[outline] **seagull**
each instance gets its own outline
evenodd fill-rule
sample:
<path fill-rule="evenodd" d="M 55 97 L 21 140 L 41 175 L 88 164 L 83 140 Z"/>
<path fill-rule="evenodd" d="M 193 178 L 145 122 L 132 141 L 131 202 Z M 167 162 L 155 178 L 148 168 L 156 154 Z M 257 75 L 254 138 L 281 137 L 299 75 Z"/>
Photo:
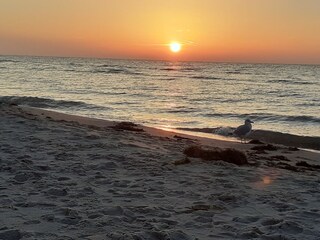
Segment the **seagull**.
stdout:
<path fill-rule="evenodd" d="M 251 131 L 252 127 L 251 123 L 255 123 L 249 119 L 246 119 L 244 125 L 241 125 L 235 129 L 234 134 L 240 138 L 241 142 L 245 141 L 245 137 L 249 135 Z"/>

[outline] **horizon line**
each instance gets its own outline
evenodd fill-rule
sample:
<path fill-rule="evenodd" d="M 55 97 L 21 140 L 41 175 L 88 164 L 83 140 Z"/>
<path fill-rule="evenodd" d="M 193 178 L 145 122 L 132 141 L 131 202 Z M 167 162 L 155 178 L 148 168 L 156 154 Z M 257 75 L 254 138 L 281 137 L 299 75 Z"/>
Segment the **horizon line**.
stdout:
<path fill-rule="evenodd" d="M 275 65 L 301 65 L 316 66 L 320 66 L 320 63 L 291 63 L 271 62 L 250 62 L 226 61 L 194 60 L 173 60 L 159 59 L 137 58 L 129 58 L 131 57 L 126 58 L 118 57 L 120 58 L 114 57 L 102 57 L 80 56 L 63 56 L 57 55 L 59 56 L 49 55 L 40 55 L 24 54 L 26 55 L 20 54 L 1 54 L 0 52 L 0 57 L 4 56 L 9 57 L 30 57 L 57 58 L 68 58 L 89 59 L 100 59 L 117 60 L 121 60 L 144 61 L 165 62 L 180 62 L 201 63 L 206 63 L 227 64 L 255 64 L 260 65 L 258 64 Z"/>

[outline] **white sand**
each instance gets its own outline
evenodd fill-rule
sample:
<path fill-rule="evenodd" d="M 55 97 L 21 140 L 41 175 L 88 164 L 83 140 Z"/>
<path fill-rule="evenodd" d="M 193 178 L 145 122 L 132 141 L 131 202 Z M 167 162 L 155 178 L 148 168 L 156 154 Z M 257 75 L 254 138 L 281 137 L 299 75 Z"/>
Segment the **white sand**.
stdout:
<path fill-rule="evenodd" d="M 35 109 L 15 107 L 0 106 L 0 239 L 164 239 L 181 240 L 190 239 L 320 239 L 320 169 L 297 168 L 298 172 L 281 168 L 286 164 L 294 166 L 297 161 L 305 161 L 311 164 L 319 164 L 319 153 L 300 151 L 290 151 L 283 147 L 276 151 L 259 154 L 251 150 L 252 145 L 197 138 L 191 139 L 173 138 L 176 134 L 145 127 L 146 132 L 119 131 L 109 128 L 115 123 L 104 121 L 78 117 Z M 193 144 L 205 144 L 222 147 L 231 147 L 245 151 L 249 158 L 250 166 L 238 166 L 220 161 L 208 162 L 198 159 L 191 159 L 191 164 L 175 165 L 173 163 L 184 158 L 183 152 L 184 148 Z M 287 157 L 290 161 L 271 159 L 276 155 Z"/>

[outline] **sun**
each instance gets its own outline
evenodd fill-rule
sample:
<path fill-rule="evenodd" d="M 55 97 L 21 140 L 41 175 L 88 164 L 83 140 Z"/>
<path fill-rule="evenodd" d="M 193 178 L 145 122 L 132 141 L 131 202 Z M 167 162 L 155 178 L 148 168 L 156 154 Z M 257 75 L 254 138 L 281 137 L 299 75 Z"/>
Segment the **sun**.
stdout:
<path fill-rule="evenodd" d="M 169 44 L 170 48 L 171 51 L 175 53 L 179 52 L 181 49 L 181 44 L 177 42 L 173 42 Z"/>

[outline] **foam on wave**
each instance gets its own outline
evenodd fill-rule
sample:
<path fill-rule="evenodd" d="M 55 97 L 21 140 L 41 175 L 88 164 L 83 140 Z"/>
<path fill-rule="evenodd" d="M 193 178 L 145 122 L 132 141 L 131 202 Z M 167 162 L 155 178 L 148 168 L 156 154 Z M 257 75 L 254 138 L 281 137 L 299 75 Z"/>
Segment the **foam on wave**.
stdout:
<path fill-rule="evenodd" d="M 244 119 L 249 118 L 251 118 L 255 120 L 263 120 L 278 121 L 301 122 L 301 121 L 306 122 L 320 123 L 320 118 L 314 117 L 315 116 L 301 115 L 295 115 L 297 116 L 291 115 L 285 115 L 266 113 L 255 113 L 245 114 L 219 113 L 211 113 L 209 114 L 205 114 L 206 117 L 224 117 L 226 118 L 231 117 Z"/>
<path fill-rule="evenodd" d="M 70 108 L 74 107 L 81 108 L 88 108 L 92 109 L 97 108 L 97 109 L 104 108 L 104 107 L 91 104 L 89 104 L 79 101 L 78 101 L 56 100 L 47 98 L 36 97 L 26 96 L 4 96 L 0 97 L 0 103 L 7 104 L 25 105 L 28 106 L 42 108 Z"/>

